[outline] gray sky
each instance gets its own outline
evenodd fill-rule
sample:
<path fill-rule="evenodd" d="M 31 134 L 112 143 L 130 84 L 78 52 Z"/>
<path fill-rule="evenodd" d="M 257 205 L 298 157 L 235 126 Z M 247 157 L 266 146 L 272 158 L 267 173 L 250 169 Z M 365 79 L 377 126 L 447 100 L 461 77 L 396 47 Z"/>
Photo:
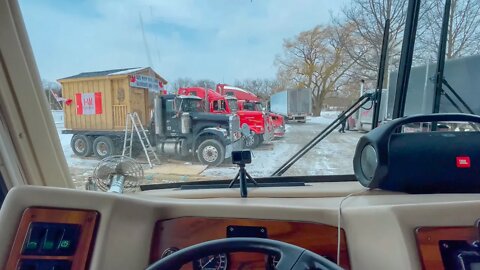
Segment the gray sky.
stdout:
<path fill-rule="evenodd" d="M 276 73 L 276 68 L 273 63 L 276 55 L 281 53 L 283 39 L 291 37 L 318 24 L 325 24 L 329 22 L 331 12 L 336 15 L 348 0 L 290 0 L 212 0 L 208 1 L 188 0 L 128 0 L 124 1 L 108 0 L 96 1 L 20 0 L 20 4 L 42 79 L 54 80 L 81 72 L 130 67 L 149 66 L 140 20 L 140 15 L 143 20 L 146 39 L 154 69 L 166 79 L 172 81 L 178 77 L 205 78 L 219 82 L 232 83 L 236 79 L 274 77 Z"/>

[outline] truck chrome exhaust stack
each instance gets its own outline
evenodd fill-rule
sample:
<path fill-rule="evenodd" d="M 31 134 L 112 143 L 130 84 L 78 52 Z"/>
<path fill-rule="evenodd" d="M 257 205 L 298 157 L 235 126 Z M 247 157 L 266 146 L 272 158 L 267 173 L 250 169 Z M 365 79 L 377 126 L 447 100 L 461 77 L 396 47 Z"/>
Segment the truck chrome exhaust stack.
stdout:
<path fill-rule="evenodd" d="M 181 133 L 184 134 L 189 134 L 191 130 L 192 125 L 191 120 L 190 114 L 185 112 L 181 114 Z"/>
<path fill-rule="evenodd" d="M 155 96 L 154 101 L 154 120 L 155 130 L 155 134 L 160 136 L 164 136 L 164 130 L 162 122 L 163 113 L 162 115 L 162 104 L 161 100 L 159 96 Z"/>

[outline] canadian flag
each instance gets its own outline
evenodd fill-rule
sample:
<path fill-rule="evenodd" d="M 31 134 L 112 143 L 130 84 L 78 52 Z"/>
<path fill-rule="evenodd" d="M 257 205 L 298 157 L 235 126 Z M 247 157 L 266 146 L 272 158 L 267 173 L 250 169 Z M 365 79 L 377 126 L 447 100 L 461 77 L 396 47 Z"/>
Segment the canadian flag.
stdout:
<path fill-rule="evenodd" d="M 85 115 L 102 114 L 102 97 L 101 92 L 96 92 L 94 93 L 79 93 L 75 94 L 76 110 L 77 115 Z"/>
<path fill-rule="evenodd" d="M 55 92 L 51 90 L 52 95 L 53 95 L 57 102 L 67 101 L 66 100 L 68 99 L 61 97 L 59 97 Z"/>

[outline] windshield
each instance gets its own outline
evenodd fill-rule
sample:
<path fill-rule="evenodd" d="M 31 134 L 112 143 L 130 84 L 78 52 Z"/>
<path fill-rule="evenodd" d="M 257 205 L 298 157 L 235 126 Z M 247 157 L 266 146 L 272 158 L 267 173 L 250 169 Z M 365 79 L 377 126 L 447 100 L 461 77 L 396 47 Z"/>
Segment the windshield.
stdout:
<path fill-rule="evenodd" d="M 204 106 L 204 101 L 200 99 L 182 98 L 178 101 L 176 102 L 180 102 L 181 106 L 181 111 L 184 112 L 203 112 L 205 111 Z"/>
<path fill-rule="evenodd" d="M 254 159 L 245 167 L 252 177 L 265 177 L 270 175 L 337 118 L 341 120 L 335 130 L 286 171 L 283 175 L 353 175 L 352 160 L 358 139 L 372 128 L 373 108 L 371 101 L 347 118 L 342 115 L 362 94 L 376 91 L 385 20 L 390 17 L 389 39 L 381 95 L 378 124 L 387 122 L 394 117 L 401 53 L 407 15 L 408 0 L 387 1 L 379 0 L 299 1 L 210 1 L 206 2 L 186 1 L 47 1 L 19 0 L 45 91 L 72 177 L 78 188 L 83 188 L 98 162 L 105 157 L 124 153 L 124 132 L 129 113 L 136 113 L 153 146 L 164 161 L 151 169 L 142 149 L 132 156 L 144 166 L 146 183 L 164 183 L 233 178 L 239 169 L 231 160 L 231 149 L 251 149 Z M 480 2 L 473 0 L 453 0 L 444 50 L 439 50 L 444 1 L 424 0 L 421 5 L 404 115 L 458 111 L 480 113 L 478 93 L 480 60 Z M 203 116 L 177 115 L 173 108 L 178 105 L 175 95 L 179 88 L 196 87 L 211 89 L 221 96 L 233 95 L 236 99 L 226 99 L 232 112 L 237 111 L 237 101 L 245 110 L 262 111 L 266 103 L 268 113 L 258 116 L 241 111 L 233 116 L 221 110 L 224 105 L 206 100 L 182 99 L 181 106 L 183 112 L 211 111 Z M 440 130 L 469 130 L 468 126 L 440 122 Z M 440 51 L 446 57 L 442 78 L 438 78 L 438 57 Z M 428 123 L 404 127 L 411 132 L 430 130 Z M 160 173 L 162 167 L 176 167 Z"/>
<path fill-rule="evenodd" d="M 258 102 L 255 104 L 255 106 L 257 111 L 263 111 L 264 109 L 263 104 Z"/>
<path fill-rule="evenodd" d="M 236 112 L 238 109 L 238 104 L 236 99 L 227 99 L 228 107 L 230 108 L 231 112 Z"/>

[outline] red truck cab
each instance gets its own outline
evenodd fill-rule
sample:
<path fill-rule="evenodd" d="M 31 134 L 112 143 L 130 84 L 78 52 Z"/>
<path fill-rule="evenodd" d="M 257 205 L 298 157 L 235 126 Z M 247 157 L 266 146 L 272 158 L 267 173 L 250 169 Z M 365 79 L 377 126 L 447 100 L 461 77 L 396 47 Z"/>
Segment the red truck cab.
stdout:
<path fill-rule="evenodd" d="M 265 112 L 265 110 L 260 98 L 251 92 L 247 90 L 237 87 L 230 86 L 225 84 L 217 84 L 216 91 L 217 92 L 225 96 L 235 96 L 238 100 L 238 106 L 240 110 Z M 283 116 L 270 112 L 266 112 L 267 117 L 265 127 L 271 139 L 274 137 L 283 137 L 285 133 L 285 122 Z"/>
<path fill-rule="evenodd" d="M 209 89 L 207 93 L 208 93 L 208 104 L 209 108 L 208 111 L 212 113 L 229 114 L 230 110 L 226 101 L 224 97 L 213 91 L 213 90 Z M 206 89 L 201 87 L 190 87 L 186 88 L 179 88 L 177 94 L 179 95 L 192 96 L 196 96 L 201 98 L 205 100 Z"/>
<path fill-rule="evenodd" d="M 241 127 L 245 124 L 250 128 L 251 135 L 245 139 L 245 147 L 249 148 L 253 148 L 259 145 L 266 138 L 265 133 L 265 121 L 263 112 L 248 110 L 244 110 L 238 106 L 238 100 L 233 96 L 224 96 L 210 89 L 207 90 L 201 87 L 190 87 L 186 88 L 179 88 L 177 93 L 180 95 L 192 95 L 197 96 L 205 100 L 205 93 L 208 93 L 207 96 L 209 112 L 223 114 L 235 114 L 239 116 Z"/>

